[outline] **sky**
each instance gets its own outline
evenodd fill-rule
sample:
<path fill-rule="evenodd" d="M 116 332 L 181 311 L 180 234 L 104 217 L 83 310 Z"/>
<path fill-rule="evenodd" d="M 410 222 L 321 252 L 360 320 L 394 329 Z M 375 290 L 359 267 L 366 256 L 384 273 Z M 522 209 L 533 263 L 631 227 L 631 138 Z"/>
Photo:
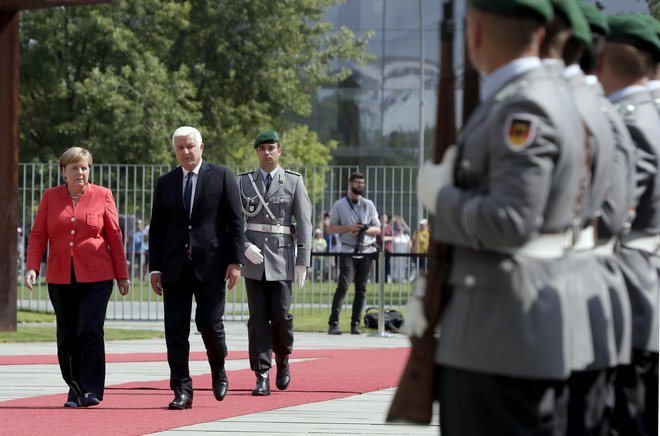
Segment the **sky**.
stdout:
<path fill-rule="evenodd" d="M 648 8 L 646 0 L 600 0 L 604 7 L 604 11 L 606 15 L 611 15 L 616 14 L 622 12 L 635 12 L 648 13 Z"/>

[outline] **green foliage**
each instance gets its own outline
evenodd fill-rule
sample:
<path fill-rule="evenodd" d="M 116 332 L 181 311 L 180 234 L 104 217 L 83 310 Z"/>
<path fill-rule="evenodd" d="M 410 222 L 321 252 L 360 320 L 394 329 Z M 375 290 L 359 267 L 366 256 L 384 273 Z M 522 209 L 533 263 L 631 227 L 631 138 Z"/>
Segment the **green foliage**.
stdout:
<path fill-rule="evenodd" d="M 255 164 L 250 144 L 260 129 L 275 128 L 287 139 L 282 166 L 326 165 L 335 143 L 321 144 L 315 133 L 289 120 L 310 114 L 312 96 L 321 86 L 343 80 L 350 72 L 336 66 L 346 60 L 365 61 L 368 35 L 358 38 L 348 29 L 332 29 L 332 24 L 321 22 L 323 11 L 341 0 L 133 0 L 86 7 L 61 7 L 23 12 L 21 16 L 21 161 L 28 162 L 55 160 L 68 146 L 81 145 L 91 150 L 97 162 L 128 163 L 175 163 L 170 142 L 171 132 L 180 125 L 193 125 L 199 128 L 204 138 L 206 159 L 225 164 Z"/>

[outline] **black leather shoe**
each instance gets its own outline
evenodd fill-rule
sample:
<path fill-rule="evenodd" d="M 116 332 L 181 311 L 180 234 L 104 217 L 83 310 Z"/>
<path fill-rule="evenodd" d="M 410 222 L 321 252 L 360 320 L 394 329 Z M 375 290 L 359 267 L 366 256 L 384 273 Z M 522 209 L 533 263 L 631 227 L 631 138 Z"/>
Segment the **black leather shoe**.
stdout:
<path fill-rule="evenodd" d="M 89 407 L 98 405 L 100 402 L 99 398 L 93 393 L 87 393 L 85 394 L 79 398 L 79 405 L 82 407 Z"/>
<path fill-rule="evenodd" d="M 217 401 L 223 401 L 228 391 L 228 380 L 224 369 L 219 372 L 212 372 L 212 388 L 214 396 Z"/>
<path fill-rule="evenodd" d="M 359 330 L 359 325 L 355 324 L 351 325 L 351 334 L 354 335 L 361 335 L 362 333 L 360 329 Z"/>
<path fill-rule="evenodd" d="M 64 405 L 65 408 L 75 408 L 79 407 L 79 405 L 77 401 L 73 401 L 71 400 L 64 403 Z"/>
<path fill-rule="evenodd" d="M 179 394 L 181 395 L 177 395 L 173 401 L 168 404 L 168 409 L 173 410 L 177 410 L 192 409 L 192 398 L 184 394 Z"/>
<path fill-rule="evenodd" d="M 343 333 L 336 324 L 333 324 L 329 326 L 328 333 L 330 335 L 340 335 Z"/>
<path fill-rule="evenodd" d="M 281 357 L 279 356 L 275 357 L 277 369 L 276 378 L 276 386 L 278 390 L 285 390 L 288 388 L 291 379 L 289 365 L 289 356 L 285 356 Z"/>
<path fill-rule="evenodd" d="M 271 392 L 270 393 L 269 378 L 269 374 L 268 370 L 261 372 L 257 371 L 255 372 L 256 376 L 256 384 L 255 389 L 252 390 L 252 396 L 269 396 Z"/>

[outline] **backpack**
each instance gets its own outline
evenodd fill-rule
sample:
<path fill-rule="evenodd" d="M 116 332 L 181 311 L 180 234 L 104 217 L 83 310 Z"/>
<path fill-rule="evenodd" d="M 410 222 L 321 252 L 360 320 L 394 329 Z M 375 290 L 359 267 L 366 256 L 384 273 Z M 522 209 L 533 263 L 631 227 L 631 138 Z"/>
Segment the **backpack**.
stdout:
<path fill-rule="evenodd" d="M 384 315 L 384 322 L 385 330 L 395 333 L 397 333 L 403 324 L 404 320 L 403 315 L 399 311 L 391 309 L 386 309 Z M 371 307 L 367 308 L 364 318 L 365 327 L 377 329 L 378 327 L 378 319 L 379 311 L 378 307 Z"/>

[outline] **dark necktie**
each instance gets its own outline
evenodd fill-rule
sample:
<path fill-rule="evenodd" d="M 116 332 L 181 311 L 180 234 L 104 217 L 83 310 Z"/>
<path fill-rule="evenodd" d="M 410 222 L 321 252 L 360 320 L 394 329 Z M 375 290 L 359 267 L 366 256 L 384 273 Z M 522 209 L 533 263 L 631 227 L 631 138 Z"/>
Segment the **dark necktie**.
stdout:
<path fill-rule="evenodd" d="M 266 177 L 265 183 L 266 191 L 268 191 L 271 184 L 272 178 L 270 173 L 268 173 Z"/>
<path fill-rule="evenodd" d="M 192 177 L 193 173 L 189 172 L 187 175 L 186 185 L 184 191 L 184 207 L 189 217 L 191 212 L 192 194 Z"/>

